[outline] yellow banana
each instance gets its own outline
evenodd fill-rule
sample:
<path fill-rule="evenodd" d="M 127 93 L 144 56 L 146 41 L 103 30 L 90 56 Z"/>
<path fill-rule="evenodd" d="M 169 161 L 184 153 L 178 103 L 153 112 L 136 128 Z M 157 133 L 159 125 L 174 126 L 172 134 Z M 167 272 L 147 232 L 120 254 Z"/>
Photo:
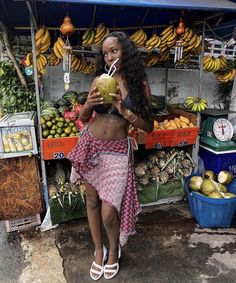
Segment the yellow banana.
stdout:
<path fill-rule="evenodd" d="M 84 41 L 83 39 L 82 46 L 91 46 L 93 43 L 95 38 L 95 34 L 94 30 L 89 30 L 89 32 L 87 37 Z"/>
<path fill-rule="evenodd" d="M 41 54 L 40 55 L 41 60 L 42 59 L 44 67 L 47 63 L 47 59 L 45 55 Z"/>
<path fill-rule="evenodd" d="M 196 49 L 200 46 L 201 42 L 201 40 L 200 36 L 197 36 L 197 39 L 195 44 L 194 47 Z"/>
<path fill-rule="evenodd" d="M 90 37 L 91 29 L 87 29 L 84 33 L 82 37 L 82 41 L 84 41 L 88 39 Z"/>
<path fill-rule="evenodd" d="M 196 34 L 195 33 L 188 43 L 190 47 L 191 46 L 194 46 L 196 39 L 197 41 L 198 35 Z"/>
<path fill-rule="evenodd" d="M 57 58 L 62 59 L 63 58 L 63 54 L 62 56 L 58 50 L 57 45 L 57 40 L 54 44 L 53 48 L 54 52 L 57 57 Z"/>
<path fill-rule="evenodd" d="M 81 58 L 76 57 L 78 58 L 78 59 L 77 63 L 74 69 L 75 69 L 76 72 L 79 68 L 81 63 Z"/>
<path fill-rule="evenodd" d="M 100 39 L 101 36 L 105 36 L 104 35 L 106 32 L 106 25 L 105 27 L 104 23 L 100 23 L 97 28 L 96 30 L 95 39 L 96 40 Z"/>
<path fill-rule="evenodd" d="M 78 57 L 76 56 L 75 55 L 72 59 L 71 66 L 71 68 L 75 68 L 76 64 L 77 66 L 78 61 Z"/>
<path fill-rule="evenodd" d="M 190 30 L 188 27 L 185 29 L 185 32 L 182 36 L 181 34 L 181 38 L 184 42 L 187 37 L 188 37 Z"/>
<path fill-rule="evenodd" d="M 59 38 L 57 40 L 61 48 L 59 49 L 62 50 L 65 52 L 64 49 L 65 43 L 61 37 L 57 37 Z"/>
<path fill-rule="evenodd" d="M 194 34 L 193 30 L 190 29 L 188 35 L 186 39 L 185 37 L 185 41 L 188 41 L 189 42 L 192 38 Z"/>
<path fill-rule="evenodd" d="M 35 40 L 37 41 L 41 38 L 42 41 L 42 38 L 45 32 L 46 27 L 44 26 L 43 26 L 36 32 L 35 36 Z"/>
<path fill-rule="evenodd" d="M 143 29 L 139 29 L 134 35 L 131 39 L 134 43 L 136 43 L 143 37 L 143 33 L 144 33 Z"/>
<path fill-rule="evenodd" d="M 203 61 L 204 66 L 207 62 L 211 61 L 212 57 L 208 55 L 206 56 L 204 56 Z"/>
<path fill-rule="evenodd" d="M 156 34 L 153 34 L 150 39 L 146 41 L 146 47 L 148 47 L 149 45 L 153 46 L 151 45 L 155 45 L 155 43 L 158 37 Z"/>
<path fill-rule="evenodd" d="M 45 42 L 48 42 L 50 39 L 50 34 L 48 30 L 49 29 L 45 29 L 45 32 L 43 37 L 42 40 L 41 44 L 43 45 L 47 43 Z"/>
<path fill-rule="evenodd" d="M 173 30 L 174 26 L 175 25 L 171 25 L 167 26 L 161 33 L 160 36 L 163 37 L 165 35 L 169 32 Z"/>
<path fill-rule="evenodd" d="M 143 46 L 145 43 L 147 38 L 147 34 L 143 31 L 142 35 L 138 41 L 136 41 L 136 44 L 139 46 Z"/>
<path fill-rule="evenodd" d="M 33 54 L 32 53 L 28 53 L 25 58 L 25 63 L 27 67 L 31 65 L 32 63 L 32 56 Z"/>
<path fill-rule="evenodd" d="M 94 42 L 95 36 L 95 32 L 93 31 L 92 30 L 91 35 L 89 39 L 89 40 L 86 45 L 89 46 L 91 46 Z"/>
<path fill-rule="evenodd" d="M 62 57 L 64 56 L 65 52 L 64 48 L 62 46 L 62 42 L 60 42 L 59 37 L 58 39 L 55 44 L 56 44 L 58 52 L 60 53 Z M 64 44 L 64 41 L 63 42 Z"/>
<path fill-rule="evenodd" d="M 157 37 L 157 41 L 156 44 L 152 47 L 154 48 L 158 48 L 162 42 L 160 37 Z"/>
<path fill-rule="evenodd" d="M 169 36 L 166 40 L 167 42 L 171 42 L 177 38 L 176 30 L 174 28 L 173 33 L 173 34 Z"/>
<path fill-rule="evenodd" d="M 163 36 L 161 38 L 164 43 L 166 41 L 169 40 L 169 38 L 173 36 L 174 32 L 174 30 L 172 29 L 170 30 L 168 31 L 170 32 L 168 32 Z"/>

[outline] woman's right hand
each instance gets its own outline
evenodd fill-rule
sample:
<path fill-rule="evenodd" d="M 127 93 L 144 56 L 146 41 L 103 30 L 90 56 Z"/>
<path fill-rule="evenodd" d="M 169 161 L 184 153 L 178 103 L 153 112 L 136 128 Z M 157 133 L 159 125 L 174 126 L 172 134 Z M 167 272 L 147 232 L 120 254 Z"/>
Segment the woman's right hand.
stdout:
<path fill-rule="evenodd" d="M 93 107 L 94 106 L 98 104 L 103 104 L 103 98 L 99 92 L 96 92 L 96 87 L 93 87 L 89 93 L 87 97 L 87 99 L 84 105 L 84 107 L 88 109 L 92 109 Z"/>

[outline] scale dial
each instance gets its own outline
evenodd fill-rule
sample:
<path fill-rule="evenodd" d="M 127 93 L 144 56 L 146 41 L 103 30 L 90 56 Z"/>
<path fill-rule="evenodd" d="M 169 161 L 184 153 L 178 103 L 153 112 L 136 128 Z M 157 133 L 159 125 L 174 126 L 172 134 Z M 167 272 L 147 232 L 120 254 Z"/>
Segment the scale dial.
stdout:
<path fill-rule="evenodd" d="M 234 130 L 232 125 L 227 119 L 223 118 L 216 119 L 213 125 L 213 132 L 216 138 L 220 141 L 229 141 L 232 139 Z"/>

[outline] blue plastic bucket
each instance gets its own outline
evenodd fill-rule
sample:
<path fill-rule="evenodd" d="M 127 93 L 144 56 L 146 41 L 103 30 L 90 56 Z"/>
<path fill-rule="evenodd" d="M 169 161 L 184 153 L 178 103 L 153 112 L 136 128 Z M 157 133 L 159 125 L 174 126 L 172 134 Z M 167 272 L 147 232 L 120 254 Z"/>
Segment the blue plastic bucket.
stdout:
<path fill-rule="evenodd" d="M 192 176 L 202 176 L 199 174 L 194 174 L 185 178 L 185 188 L 187 195 L 188 201 L 192 215 L 196 220 L 199 225 L 204 228 L 210 228 L 214 227 L 218 228 L 222 227 L 226 228 L 231 226 L 236 210 L 236 198 L 222 199 L 218 199 L 210 198 L 196 192 L 191 191 L 189 187 L 189 181 Z M 236 178 L 227 186 L 228 191 L 232 193 L 236 194 Z"/>

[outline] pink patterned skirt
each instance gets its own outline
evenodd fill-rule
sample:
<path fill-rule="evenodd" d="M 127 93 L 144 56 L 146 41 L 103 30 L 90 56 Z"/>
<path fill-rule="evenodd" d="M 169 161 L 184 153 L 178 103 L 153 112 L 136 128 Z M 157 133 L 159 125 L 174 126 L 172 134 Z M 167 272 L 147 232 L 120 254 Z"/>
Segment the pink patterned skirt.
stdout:
<path fill-rule="evenodd" d="M 80 140 L 73 150 L 69 154 L 68 158 L 72 164 L 71 182 L 75 182 L 79 179 L 82 179 L 92 185 L 97 191 L 100 199 L 106 202 L 117 210 L 120 220 L 120 243 L 122 246 L 127 243 L 128 236 L 135 233 L 135 223 L 137 219 L 137 216 L 140 211 L 140 206 L 137 193 L 133 168 L 133 150 L 131 137 L 125 138 L 121 140 L 110 141 L 97 139 L 98 138 L 93 137 L 88 128 L 86 127 L 83 132 Z"/>

